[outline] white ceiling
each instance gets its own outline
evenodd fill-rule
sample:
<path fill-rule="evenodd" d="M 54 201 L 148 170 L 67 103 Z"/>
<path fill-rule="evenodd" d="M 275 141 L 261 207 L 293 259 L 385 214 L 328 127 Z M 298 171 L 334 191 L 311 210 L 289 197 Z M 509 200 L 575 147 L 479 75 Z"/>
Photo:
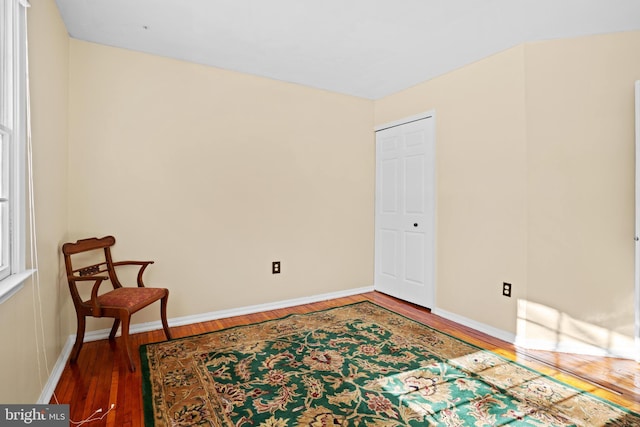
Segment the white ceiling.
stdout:
<path fill-rule="evenodd" d="M 523 42 L 640 29 L 640 0 L 274 0 L 56 0 L 70 36 L 82 40 L 175 58 L 371 99 L 377 99 L 450 71 Z"/>

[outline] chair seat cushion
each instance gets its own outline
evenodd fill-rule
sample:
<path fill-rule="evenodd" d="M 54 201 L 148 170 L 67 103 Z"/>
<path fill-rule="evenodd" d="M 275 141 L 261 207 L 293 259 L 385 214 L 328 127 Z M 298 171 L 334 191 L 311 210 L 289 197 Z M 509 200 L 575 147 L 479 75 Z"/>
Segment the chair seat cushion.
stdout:
<path fill-rule="evenodd" d="M 133 287 L 122 287 L 98 296 L 98 301 L 101 306 L 108 307 L 125 308 L 132 312 L 136 311 L 163 297 L 167 293 L 167 289 L 161 288 Z"/>

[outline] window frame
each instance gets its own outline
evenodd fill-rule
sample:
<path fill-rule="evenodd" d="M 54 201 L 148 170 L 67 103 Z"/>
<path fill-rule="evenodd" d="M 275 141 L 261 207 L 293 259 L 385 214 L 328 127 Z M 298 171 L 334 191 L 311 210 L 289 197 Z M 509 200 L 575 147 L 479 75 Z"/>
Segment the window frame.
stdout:
<path fill-rule="evenodd" d="M 0 236 L 7 236 L 7 238 L 0 238 L 0 281 L 10 276 L 12 270 L 11 261 L 11 244 L 10 240 L 11 230 L 10 221 L 11 223 L 11 214 L 10 210 L 12 203 L 12 198 L 10 184 L 11 180 L 10 171 L 12 162 L 10 158 L 12 141 L 12 131 L 4 126 L 0 125 Z"/>
<path fill-rule="evenodd" d="M 27 70 L 26 9 L 29 5 L 25 0 L 5 0 L 0 3 L 0 27 L 4 28 L 0 33 L 0 134 L 2 138 L 1 181 L 0 209 L 5 214 L 0 217 L 0 245 L 3 250 L 0 261 L 0 267 L 3 271 L 0 277 L 0 305 L 22 288 L 24 281 L 34 272 L 25 268 L 26 236 L 26 194 L 27 170 L 26 153 L 28 133 L 27 124 L 28 109 L 27 88 Z"/>

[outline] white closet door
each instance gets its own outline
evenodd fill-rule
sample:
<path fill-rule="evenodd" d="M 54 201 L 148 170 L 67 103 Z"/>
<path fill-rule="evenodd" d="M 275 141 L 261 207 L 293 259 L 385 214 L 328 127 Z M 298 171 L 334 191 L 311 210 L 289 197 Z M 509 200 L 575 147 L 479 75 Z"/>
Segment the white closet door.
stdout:
<path fill-rule="evenodd" d="M 374 285 L 375 289 L 404 300 L 426 307 L 432 307 L 434 302 L 434 278 L 435 252 L 434 223 L 435 211 L 434 206 L 435 194 L 434 156 L 434 120 L 431 116 L 403 124 L 393 126 L 376 132 L 376 203 L 375 270 Z"/>

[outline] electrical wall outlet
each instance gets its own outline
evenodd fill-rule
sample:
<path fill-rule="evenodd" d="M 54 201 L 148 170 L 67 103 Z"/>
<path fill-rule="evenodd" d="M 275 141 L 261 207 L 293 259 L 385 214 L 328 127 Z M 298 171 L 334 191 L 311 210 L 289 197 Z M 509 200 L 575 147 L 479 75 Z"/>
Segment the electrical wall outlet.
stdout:
<path fill-rule="evenodd" d="M 503 281 L 502 294 L 502 295 L 507 297 L 511 297 L 512 284 L 504 282 Z"/>
<path fill-rule="evenodd" d="M 281 270 L 279 269 L 281 268 L 280 261 L 276 261 L 272 262 L 272 274 L 280 274 Z"/>

